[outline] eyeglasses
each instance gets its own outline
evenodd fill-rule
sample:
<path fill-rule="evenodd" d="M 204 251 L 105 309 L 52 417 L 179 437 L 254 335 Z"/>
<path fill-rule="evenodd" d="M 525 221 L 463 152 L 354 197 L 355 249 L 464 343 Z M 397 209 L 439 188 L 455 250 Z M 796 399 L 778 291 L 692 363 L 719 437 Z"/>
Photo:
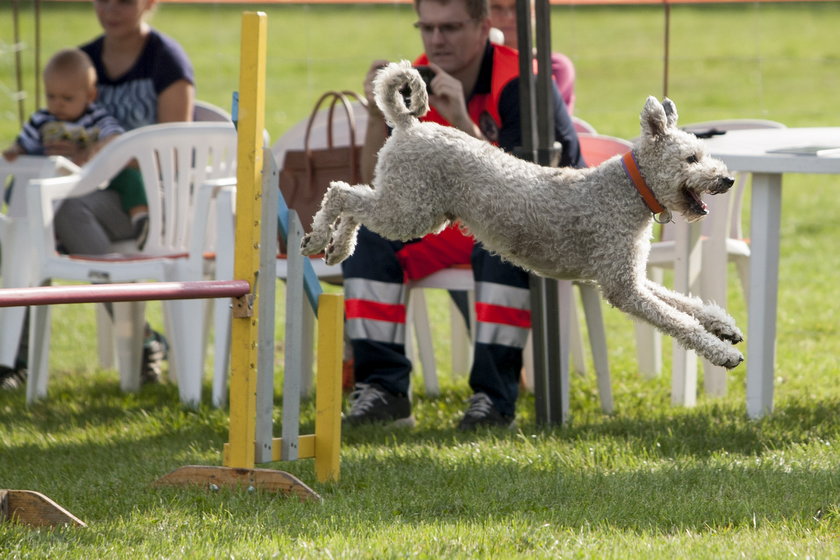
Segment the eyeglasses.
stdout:
<path fill-rule="evenodd" d="M 463 30 L 466 24 L 475 21 L 472 19 L 462 21 L 441 23 L 442 24 L 432 24 L 419 21 L 413 24 L 415 28 L 425 35 L 433 35 L 436 29 L 443 35 L 448 36 L 453 35 Z"/>

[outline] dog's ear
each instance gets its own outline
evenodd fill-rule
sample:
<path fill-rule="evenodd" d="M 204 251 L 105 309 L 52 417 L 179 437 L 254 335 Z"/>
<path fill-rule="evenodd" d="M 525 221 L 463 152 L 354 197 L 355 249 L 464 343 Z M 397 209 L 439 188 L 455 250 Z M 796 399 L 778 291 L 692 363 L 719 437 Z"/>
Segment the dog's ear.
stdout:
<path fill-rule="evenodd" d="M 643 109 L 641 115 L 641 124 L 643 135 L 653 138 L 663 135 L 669 123 L 664 106 L 653 96 L 649 96 Z"/>
<path fill-rule="evenodd" d="M 667 125 L 670 127 L 676 127 L 676 123 L 678 119 L 678 116 L 676 106 L 672 100 L 666 97 L 664 98 L 662 103 L 667 119 Z"/>

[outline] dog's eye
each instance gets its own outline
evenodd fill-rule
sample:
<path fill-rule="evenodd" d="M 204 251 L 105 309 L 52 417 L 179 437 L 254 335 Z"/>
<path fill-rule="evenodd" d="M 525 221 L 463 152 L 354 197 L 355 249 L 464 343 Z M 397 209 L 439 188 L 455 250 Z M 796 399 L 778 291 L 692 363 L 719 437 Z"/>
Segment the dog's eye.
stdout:
<path fill-rule="evenodd" d="M 696 154 L 692 154 L 686 159 L 687 163 L 692 164 L 696 163 L 699 161 L 698 158 Z"/>

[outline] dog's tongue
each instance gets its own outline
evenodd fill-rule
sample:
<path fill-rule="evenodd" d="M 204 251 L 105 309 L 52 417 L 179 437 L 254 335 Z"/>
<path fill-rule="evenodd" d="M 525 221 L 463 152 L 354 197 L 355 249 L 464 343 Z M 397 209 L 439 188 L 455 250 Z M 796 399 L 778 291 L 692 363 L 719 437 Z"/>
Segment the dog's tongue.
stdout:
<path fill-rule="evenodd" d="M 695 200 L 698 205 L 704 212 L 708 212 L 707 206 L 705 202 L 693 191 L 689 189 L 689 193 L 691 197 Z"/>

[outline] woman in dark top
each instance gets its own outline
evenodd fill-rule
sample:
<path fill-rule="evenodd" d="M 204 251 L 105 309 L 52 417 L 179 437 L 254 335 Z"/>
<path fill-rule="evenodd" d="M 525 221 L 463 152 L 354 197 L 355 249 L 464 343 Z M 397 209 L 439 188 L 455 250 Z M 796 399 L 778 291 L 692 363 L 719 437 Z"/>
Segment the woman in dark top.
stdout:
<path fill-rule="evenodd" d="M 98 101 L 128 130 L 152 124 L 192 120 L 194 97 L 194 70 L 185 52 L 177 42 L 152 28 L 145 19 L 158 0 L 94 0 L 94 8 L 103 32 L 101 36 L 81 47 L 93 61 L 97 74 Z M 135 239 L 141 249 L 148 221 L 142 214 L 129 216 L 114 189 L 104 189 L 76 198 L 67 199 L 56 214 L 54 225 L 58 243 L 67 253 L 94 255 L 110 252 L 111 242 Z M 160 365 L 166 354 L 166 343 L 162 336 L 152 331 L 148 326 L 143 353 L 142 381 L 155 382 L 161 374 Z M 126 173 L 137 173 L 136 188 L 143 192 L 142 181 L 137 171 L 127 167 Z"/>

